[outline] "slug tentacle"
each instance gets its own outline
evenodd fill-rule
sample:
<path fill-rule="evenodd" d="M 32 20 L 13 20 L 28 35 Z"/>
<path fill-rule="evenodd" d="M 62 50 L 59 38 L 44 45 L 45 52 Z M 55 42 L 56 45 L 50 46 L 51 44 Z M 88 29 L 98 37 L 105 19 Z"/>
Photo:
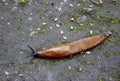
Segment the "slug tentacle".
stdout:
<path fill-rule="evenodd" d="M 30 49 L 32 51 L 32 55 L 27 56 L 26 58 L 31 57 L 31 56 L 38 57 L 38 53 L 35 52 L 33 48 L 29 45 L 27 45 Z"/>

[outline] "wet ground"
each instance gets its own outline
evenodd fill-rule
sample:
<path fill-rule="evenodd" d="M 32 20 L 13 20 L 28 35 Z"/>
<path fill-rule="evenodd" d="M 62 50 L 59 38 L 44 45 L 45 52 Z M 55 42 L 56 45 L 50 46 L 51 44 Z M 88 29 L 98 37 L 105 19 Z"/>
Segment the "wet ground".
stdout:
<path fill-rule="evenodd" d="M 92 1 L 86 0 L 30 0 L 0 0 L 0 81 L 120 81 L 120 0 L 90 0 Z M 111 37 L 104 43 L 92 49 L 85 52 L 81 55 L 79 54 L 72 56 L 64 58 L 56 59 L 36 59 L 38 58 L 33 59 L 32 57 L 26 58 L 25 57 L 30 55 L 31 53 L 30 49 L 27 46 L 27 44 L 31 45 L 36 51 L 41 50 L 48 47 L 81 39 L 90 36 L 100 34 L 107 31 L 111 31 L 112 33 Z"/>

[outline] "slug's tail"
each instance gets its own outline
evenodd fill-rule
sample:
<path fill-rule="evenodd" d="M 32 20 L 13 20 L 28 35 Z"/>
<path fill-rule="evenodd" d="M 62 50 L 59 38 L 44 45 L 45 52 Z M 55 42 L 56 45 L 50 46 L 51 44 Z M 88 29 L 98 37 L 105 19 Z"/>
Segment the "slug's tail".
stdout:
<path fill-rule="evenodd" d="M 27 58 L 32 56 L 37 57 L 38 55 L 30 45 L 27 45 L 30 49 L 32 52 L 33 53 L 25 58 Z"/>

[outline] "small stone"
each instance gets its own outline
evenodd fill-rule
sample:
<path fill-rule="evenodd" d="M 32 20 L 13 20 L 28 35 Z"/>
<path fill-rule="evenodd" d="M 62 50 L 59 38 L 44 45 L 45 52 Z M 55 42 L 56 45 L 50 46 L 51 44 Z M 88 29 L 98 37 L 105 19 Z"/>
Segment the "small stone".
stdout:
<path fill-rule="evenodd" d="M 55 8 L 59 11 L 61 11 L 61 7 L 56 6 Z"/>
<path fill-rule="evenodd" d="M 63 5 L 63 2 L 59 3 L 62 5 Z"/>
<path fill-rule="evenodd" d="M 7 75 L 11 74 L 7 71 L 5 71 L 5 74 Z"/>
<path fill-rule="evenodd" d="M 10 22 L 6 23 L 9 25 L 10 25 Z"/>
<path fill-rule="evenodd" d="M 98 56 L 98 59 L 100 59 L 100 56 Z"/>
<path fill-rule="evenodd" d="M 91 26 L 93 26 L 93 23 L 90 23 Z"/>
<path fill-rule="evenodd" d="M 73 4 L 70 3 L 69 6 L 72 7 L 73 7 Z"/>
<path fill-rule="evenodd" d="M 24 52 L 21 51 L 18 53 L 22 54 Z"/>
<path fill-rule="evenodd" d="M 92 12 L 93 10 L 93 8 L 88 8 L 90 7 L 86 8 L 83 8 L 84 12 Z"/>
<path fill-rule="evenodd" d="M 43 22 L 42 25 L 47 25 L 47 23 L 45 22 Z"/>
<path fill-rule="evenodd" d="M 34 33 L 35 35 L 35 31 L 32 31 L 30 34 L 31 37 Z"/>
<path fill-rule="evenodd" d="M 56 27 L 60 27 L 60 25 L 58 24 L 56 24 Z"/>
<path fill-rule="evenodd" d="M 4 17 L 1 17 L 1 19 L 4 19 Z"/>
<path fill-rule="evenodd" d="M 50 30 L 51 29 L 54 27 L 50 26 Z"/>
<path fill-rule="evenodd" d="M 19 77 L 22 77 L 23 75 L 24 74 L 19 74 Z"/>
<path fill-rule="evenodd" d="M 56 22 L 58 19 L 59 18 L 54 18 L 54 22 Z"/>
<path fill-rule="evenodd" d="M 59 33 L 63 34 L 65 32 L 63 30 Z"/>
<path fill-rule="evenodd" d="M 88 6 L 92 8 L 93 6 L 94 5 L 90 5 Z"/>
<path fill-rule="evenodd" d="M 13 7 L 12 10 L 13 11 L 17 9 L 17 7 Z"/>
<path fill-rule="evenodd" d="M 77 4 L 78 8 L 80 5 L 81 4 Z"/>
<path fill-rule="evenodd" d="M 100 0 L 101 5 L 103 2 L 104 1 Z"/>
<path fill-rule="evenodd" d="M 38 32 L 40 29 L 41 28 L 37 28 Z"/>
<path fill-rule="evenodd" d="M 82 68 L 79 68 L 79 71 L 82 71 Z"/>
<path fill-rule="evenodd" d="M 91 29 L 90 32 L 91 36 L 93 33 L 93 31 Z"/>
<path fill-rule="evenodd" d="M 71 70 L 72 68 L 72 66 L 68 66 L 68 69 Z"/>
<path fill-rule="evenodd" d="M 30 21 L 33 19 L 30 17 L 27 19 Z"/>
<path fill-rule="evenodd" d="M 92 52 L 88 51 L 87 50 L 86 54 L 90 54 Z"/>
<path fill-rule="evenodd" d="M 67 39 L 67 37 L 65 36 L 63 36 L 63 39 Z"/>
<path fill-rule="evenodd" d="M 73 17 L 69 19 L 72 21 L 72 23 L 75 19 Z"/>
<path fill-rule="evenodd" d="M 72 26 L 70 26 L 70 30 L 73 30 L 75 28 Z"/>
<path fill-rule="evenodd" d="M 80 26 L 83 26 L 83 24 L 80 24 Z"/>

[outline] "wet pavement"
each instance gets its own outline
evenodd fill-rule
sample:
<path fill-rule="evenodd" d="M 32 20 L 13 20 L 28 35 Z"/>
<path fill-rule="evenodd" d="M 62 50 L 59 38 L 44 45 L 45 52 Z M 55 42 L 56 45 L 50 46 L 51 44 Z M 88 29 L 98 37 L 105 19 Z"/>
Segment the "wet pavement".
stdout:
<path fill-rule="evenodd" d="M 0 0 L 0 81 L 120 81 L 120 24 L 120 0 L 58 0 L 60 1 L 54 0 Z M 74 41 L 80 39 L 91 36 L 103 33 L 107 31 L 112 32 L 112 35 L 102 44 L 81 54 L 80 53 L 69 57 L 57 59 L 52 59 L 34 58 L 30 57 L 28 58 L 24 58 L 31 54 L 31 50 L 27 46 L 27 44 L 34 48 L 36 51 L 44 49 L 48 47 L 56 45 Z"/>

